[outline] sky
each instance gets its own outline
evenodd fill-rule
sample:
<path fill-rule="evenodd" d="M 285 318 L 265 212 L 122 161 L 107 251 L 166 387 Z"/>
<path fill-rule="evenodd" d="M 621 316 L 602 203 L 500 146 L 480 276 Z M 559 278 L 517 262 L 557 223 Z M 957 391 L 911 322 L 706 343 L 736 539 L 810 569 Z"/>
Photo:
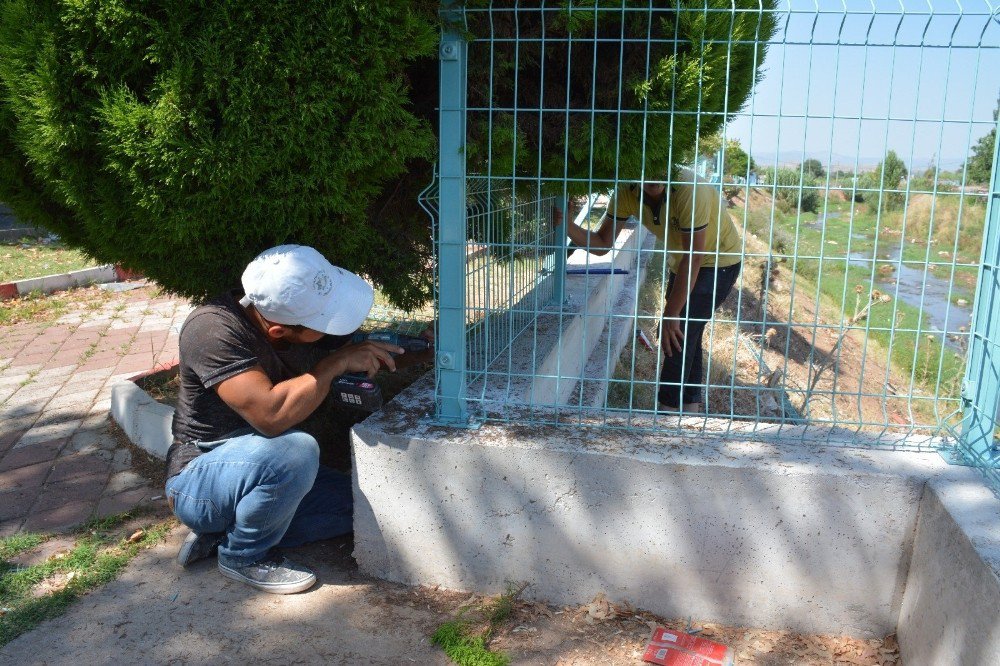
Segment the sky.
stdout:
<path fill-rule="evenodd" d="M 728 124 L 727 137 L 738 139 L 762 165 L 799 162 L 804 158 L 818 158 L 825 164 L 846 168 L 874 166 L 889 149 L 895 150 L 913 172 L 935 163 L 942 169 L 956 169 L 966 158 L 972 145 L 995 125 L 992 114 L 1000 94 L 1000 0 L 965 3 L 891 2 L 877 0 L 873 2 L 785 1 L 777 32 L 764 58 L 763 77 L 743 111 Z"/>

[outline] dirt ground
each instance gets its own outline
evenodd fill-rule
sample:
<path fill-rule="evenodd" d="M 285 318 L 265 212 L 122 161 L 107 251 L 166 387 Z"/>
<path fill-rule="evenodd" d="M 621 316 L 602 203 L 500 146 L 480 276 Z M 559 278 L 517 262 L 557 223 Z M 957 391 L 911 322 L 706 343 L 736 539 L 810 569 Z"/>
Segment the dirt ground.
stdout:
<path fill-rule="evenodd" d="M 48 621 L 0 650 L 0 664 L 178 663 L 183 664 L 256 663 L 305 664 L 448 664 L 446 656 L 428 640 L 435 629 L 465 607 L 482 605 L 485 599 L 460 592 L 407 587 L 369 578 L 356 571 L 350 538 L 331 540 L 293 550 L 290 555 L 315 569 L 321 582 L 311 590 L 295 596 L 263 595 L 219 575 L 211 559 L 183 571 L 172 560 L 187 530 L 178 526 L 165 542 L 141 554 L 117 580 L 78 601 L 63 617 Z M 589 605 L 559 608 L 521 600 L 490 646 L 509 655 L 513 664 L 580 665 L 637 665 L 653 627 L 658 624 L 682 630 L 687 628 L 733 647 L 739 665 L 899 664 L 894 637 L 868 641 L 824 636 L 813 636 L 665 619 L 623 606 L 613 606 L 599 599 Z"/>

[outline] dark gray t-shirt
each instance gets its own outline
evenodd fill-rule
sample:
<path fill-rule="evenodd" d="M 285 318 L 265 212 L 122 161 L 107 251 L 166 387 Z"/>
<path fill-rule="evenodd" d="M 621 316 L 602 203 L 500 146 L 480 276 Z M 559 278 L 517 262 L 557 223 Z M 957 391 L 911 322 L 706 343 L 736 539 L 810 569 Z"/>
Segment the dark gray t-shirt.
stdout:
<path fill-rule="evenodd" d="M 310 345 L 292 345 L 280 350 L 272 346 L 239 303 L 240 293 L 231 291 L 195 309 L 187 318 L 181 330 L 179 342 L 180 365 L 179 369 L 180 389 L 172 425 L 174 442 L 167 453 L 167 478 L 180 472 L 186 464 L 207 449 L 191 443 L 214 442 L 224 439 L 236 432 L 250 430 L 251 426 L 218 396 L 215 387 L 226 380 L 260 365 L 274 384 L 302 375 L 311 369 L 320 358 L 349 340 L 351 336 L 326 336 L 318 342 Z"/>

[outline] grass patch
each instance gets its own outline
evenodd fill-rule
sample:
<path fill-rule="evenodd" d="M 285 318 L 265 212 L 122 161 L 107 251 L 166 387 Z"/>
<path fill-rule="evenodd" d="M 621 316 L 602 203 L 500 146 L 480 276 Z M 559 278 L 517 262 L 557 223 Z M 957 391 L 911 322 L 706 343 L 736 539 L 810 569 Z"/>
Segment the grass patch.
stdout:
<path fill-rule="evenodd" d="M 837 201 L 828 201 L 828 216 L 823 226 L 807 225 L 793 215 L 783 215 L 775 210 L 772 230 L 770 210 L 753 209 L 747 214 L 748 229 L 764 240 L 773 237 L 772 250 L 785 256 L 785 262 L 796 276 L 795 290 L 814 296 L 818 293 L 828 307 L 838 311 L 845 320 L 854 314 L 857 288 L 866 294 L 874 289 L 892 295 L 895 287 L 882 283 L 894 277 L 894 263 L 900 258 L 915 268 L 928 262 L 952 262 L 956 229 L 961 226 L 963 239 L 969 230 L 977 228 L 972 219 L 979 219 L 980 230 L 985 209 L 966 203 L 962 215 L 957 214 L 959 201 L 954 195 L 939 195 L 931 224 L 932 196 L 916 195 L 906 214 L 906 239 L 902 239 L 904 214 L 900 211 L 883 212 L 879 217 L 866 206 Z M 942 334 L 931 332 L 928 317 L 918 308 L 897 299 L 892 303 L 874 308 L 863 326 L 865 334 L 891 353 L 891 360 L 902 373 L 912 376 L 917 386 L 947 398 L 956 398 L 959 383 L 951 379 L 962 375 L 964 359 L 943 344 Z M 954 280 L 951 266 L 940 265 L 929 272 L 946 281 L 951 280 L 951 300 L 971 299 L 978 269 L 971 266 L 954 266 Z M 961 240 L 955 261 L 963 263 L 977 262 L 981 233 L 977 239 Z M 852 264 L 851 258 L 876 259 L 874 267 Z M 931 231 L 931 245 L 909 243 L 910 238 L 925 239 Z"/>
<path fill-rule="evenodd" d="M 80 528 L 73 548 L 67 552 L 57 553 L 42 563 L 22 566 L 9 560 L 43 543 L 49 537 L 38 534 L 21 534 L 0 539 L 0 648 L 45 620 L 60 616 L 79 597 L 112 580 L 141 550 L 162 540 L 173 525 L 173 520 L 152 521 L 136 530 L 128 526 L 142 513 L 132 512 L 89 522 Z"/>
<path fill-rule="evenodd" d="M 439 646 L 452 661 L 460 666 L 505 666 L 511 661 L 508 656 L 490 649 L 490 643 L 497 633 L 510 619 L 513 614 L 515 602 L 526 587 L 526 583 L 518 586 L 508 584 L 506 591 L 495 599 L 481 606 L 466 607 L 459 611 L 458 617 L 443 624 L 435 631 L 431 638 L 433 644 Z"/>
<path fill-rule="evenodd" d="M 70 249 L 57 242 L 49 242 L 32 239 L 25 239 L 21 242 L 0 244 L 0 283 L 69 272 L 98 265 L 94 260 L 77 250 Z"/>

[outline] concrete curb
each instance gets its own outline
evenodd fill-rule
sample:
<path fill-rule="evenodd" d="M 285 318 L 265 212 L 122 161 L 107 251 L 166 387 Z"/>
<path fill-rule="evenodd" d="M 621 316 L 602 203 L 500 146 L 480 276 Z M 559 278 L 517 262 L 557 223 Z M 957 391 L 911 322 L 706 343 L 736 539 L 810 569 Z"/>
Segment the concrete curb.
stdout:
<path fill-rule="evenodd" d="M 165 460 L 167 451 L 172 440 L 172 422 L 174 411 L 172 407 L 158 402 L 139 386 L 139 382 L 144 378 L 164 370 L 177 370 L 177 363 L 165 369 L 148 372 L 118 383 L 112 389 L 110 413 L 115 422 L 123 429 L 130 441 L 159 459 Z"/>
<path fill-rule="evenodd" d="M 57 291 L 85 285 L 123 281 L 139 277 L 139 275 L 113 265 L 105 265 L 57 274 L 0 284 L 0 301 L 14 298 L 38 291 L 46 294 Z"/>
<path fill-rule="evenodd" d="M 37 238 L 48 235 L 50 232 L 44 229 L 36 227 L 20 227 L 22 228 L 4 229 L 0 229 L 0 242 L 14 242 L 26 237 L 31 238 Z"/>

